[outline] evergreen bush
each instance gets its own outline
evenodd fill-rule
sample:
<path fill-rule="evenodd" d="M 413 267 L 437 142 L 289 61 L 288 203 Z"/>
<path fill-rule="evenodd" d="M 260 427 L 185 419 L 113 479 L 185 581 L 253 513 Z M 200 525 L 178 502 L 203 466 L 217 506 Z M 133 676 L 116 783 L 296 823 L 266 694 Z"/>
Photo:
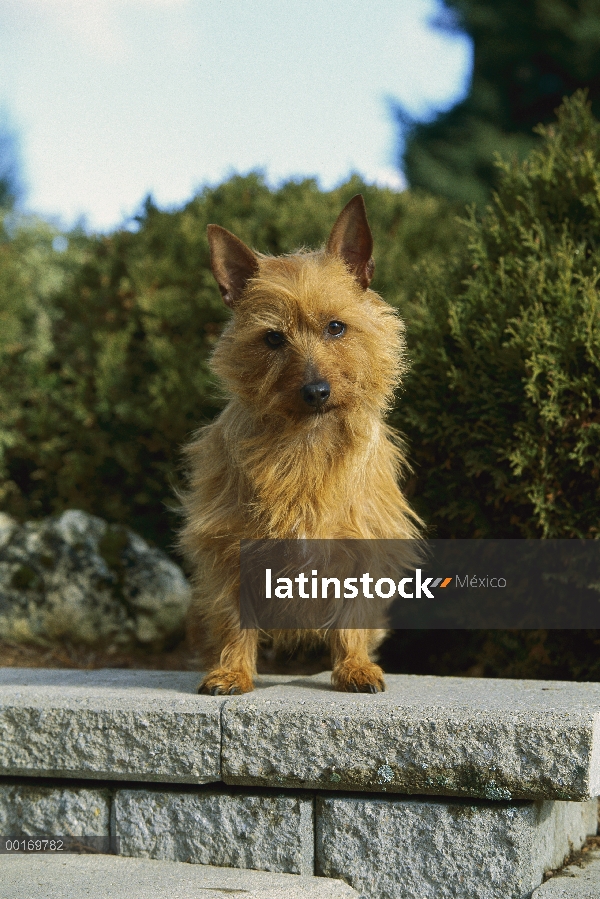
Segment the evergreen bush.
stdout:
<path fill-rule="evenodd" d="M 2 509 L 24 521 L 75 507 L 128 526 L 169 551 L 178 519 L 168 509 L 176 504 L 173 488 L 179 484 L 180 450 L 196 428 L 216 414 L 223 404 L 206 362 L 228 313 L 210 271 L 206 224 L 219 223 L 260 251 L 277 254 L 324 243 L 338 212 L 357 191 L 365 195 L 377 247 L 377 287 L 394 303 L 402 304 L 413 291 L 412 274 L 415 259 L 444 257 L 457 240 L 451 205 L 440 199 L 370 187 L 355 177 L 335 191 L 321 192 L 314 180 L 287 183 L 271 191 L 258 174 L 250 174 L 204 190 L 178 211 L 159 211 L 149 198 L 136 221 L 137 230 L 121 229 L 108 236 L 71 235 L 69 252 L 44 256 L 45 263 L 62 267 L 54 289 L 41 291 L 42 269 L 29 285 L 19 266 L 19 248 L 9 241 L 6 245 L 12 268 L 0 259 L 0 279 L 25 278 L 4 301 L 8 332 L 17 331 L 0 349 L 0 380 Z"/>
<path fill-rule="evenodd" d="M 598 290 L 600 266 L 600 128 L 582 91 L 561 105 L 556 124 L 537 128 L 543 142 L 523 163 L 500 161 L 500 186 L 481 221 L 472 213 L 465 222 L 464 248 L 441 266 L 420 268 L 421 287 L 404 307 L 413 365 L 393 420 L 408 436 L 418 475 L 415 501 L 437 537 L 598 537 L 600 522 L 600 305 Z"/>
<path fill-rule="evenodd" d="M 538 123 L 547 124 L 554 121 L 556 108 L 564 97 L 574 94 L 577 89 L 587 88 L 595 116 L 600 117 L 600 9 L 597 3 L 557 0 L 444 0 L 431 24 L 443 32 L 462 35 L 472 41 L 472 68 L 468 93 L 461 101 L 427 121 L 415 121 L 400 104 L 396 104 L 400 143 L 400 163 L 410 185 L 464 203 L 477 203 L 481 208 L 490 201 L 492 190 L 498 184 L 494 156 L 499 152 L 504 158 L 517 154 L 522 160 L 540 140 L 532 131 Z"/>
<path fill-rule="evenodd" d="M 473 212 L 459 223 L 455 208 L 443 200 L 410 191 L 400 194 L 352 180 L 334 191 L 322 192 L 314 181 L 289 182 L 271 191 L 259 175 L 239 176 L 202 191 L 180 210 L 162 212 L 148 199 L 133 229 L 95 237 L 69 233 L 67 250 L 57 249 L 57 230 L 44 223 L 6 218 L 0 229 L 0 508 L 23 521 L 76 507 L 131 527 L 167 550 L 172 548 L 176 516 L 169 512 L 179 480 L 180 449 L 195 428 L 218 412 L 222 402 L 206 361 L 227 315 L 208 267 L 207 223 L 220 223 L 256 249 L 276 254 L 323 243 L 339 210 L 355 192 L 364 193 L 375 241 L 376 275 L 373 287 L 399 308 L 406 321 L 412 366 L 391 419 L 406 437 L 415 473 L 408 488 L 433 537 L 598 537 L 600 500 L 600 303 L 600 127 L 581 92 L 562 105 L 556 124 L 537 129 L 542 143 L 523 163 L 502 161 L 498 192 L 481 219 Z M 387 670 L 520 676 L 598 678 L 597 632 L 474 632 L 396 634 L 382 652 Z"/>

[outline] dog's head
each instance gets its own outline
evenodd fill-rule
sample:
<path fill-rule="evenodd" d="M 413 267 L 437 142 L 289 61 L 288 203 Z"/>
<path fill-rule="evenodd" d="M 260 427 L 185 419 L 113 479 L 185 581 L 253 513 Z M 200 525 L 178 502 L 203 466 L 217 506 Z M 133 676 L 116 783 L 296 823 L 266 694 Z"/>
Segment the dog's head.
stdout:
<path fill-rule="evenodd" d="M 216 225 L 208 225 L 212 269 L 225 303 L 233 310 L 233 316 L 220 339 L 213 357 L 213 368 L 231 394 L 239 398 L 261 420 L 283 418 L 317 427 L 342 415 L 355 414 L 358 408 L 379 415 L 388 407 L 403 368 L 403 324 L 392 308 L 369 288 L 374 270 L 372 255 L 373 243 L 362 196 L 356 195 L 343 209 L 323 250 L 275 257 L 255 253 L 230 232 Z"/>

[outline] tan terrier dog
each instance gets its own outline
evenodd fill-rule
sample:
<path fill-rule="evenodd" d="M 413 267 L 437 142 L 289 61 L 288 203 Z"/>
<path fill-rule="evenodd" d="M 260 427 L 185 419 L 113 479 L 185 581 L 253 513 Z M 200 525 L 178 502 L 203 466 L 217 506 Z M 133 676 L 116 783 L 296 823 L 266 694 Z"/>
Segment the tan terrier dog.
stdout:
<path fill-rule="evenodd" d="M 179 543 L 194 567 L 194 592 L 189 621 L 191 637 L 202 641 L 211 667 L 198 692 L 214 694 L 244 693 L 253 689 L 259 631 L 240 628 L 239 583 L 240 539 L 416 538 L 418 521 L 398 487 L 398 479 L 405 465 L 400 441 L 383 420 L 404 367 L 404 325 L 393 309 L 368 287 L 373 276 L 372 239 L 361 194 L 347 203 L 334 225 L 324 250 L 272 257 L 253 252 L 230 232 L 216 225 L 208 225 L 212 269 L 225 303 L 234 312 L 218 343 L 211 364 L 229 394 L 229 402 L 218 418 L 201 430 L 186 451 L 190 466 L 188 491 L 182 498 L 187 519 Z M 332 656 L 332 683 L 336 690 L 374 693 L 385 689 L 382 671 L 372 655 L 387 633 L 383 630 L 272 631 L 275 646 L 293 646 L 307 639 L 328 641 Z"/>

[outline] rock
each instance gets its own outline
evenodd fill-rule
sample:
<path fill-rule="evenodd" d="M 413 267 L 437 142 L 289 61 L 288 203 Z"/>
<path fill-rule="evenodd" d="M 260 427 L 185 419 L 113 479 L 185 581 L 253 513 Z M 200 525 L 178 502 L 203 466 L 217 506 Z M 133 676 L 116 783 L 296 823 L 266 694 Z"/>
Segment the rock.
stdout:
<path fill-rule="evenodd" d="M 365 899 L 523 899 L 540 884 L 545 871 L 556 867 L 597 828 L 597 800 L 576 802 L 556 798 L 557 793 L 579 799 L 598 793 L 600 684 L 586 684 L 388 676 L 388 692 L 375 696 L 333 694 L 324 676 L 301 678 L 270 676 L 261 677 L 256 692 L 243 697 L 196 695 L 198 676 L 192 672 L 115 670 L 91 671 L 0 668 L 0 830 L 68 832 L 101 840 L 115 838 L 115 851 L 161 859 L 140 859 L 140 865 L 115 865 L 115 880 L 69 881 L 47 877 L 39 859 L 0 856 L 0 896 L 87 896 L 218 895 L 215 880 L 163 884 L 163 892 L 151 892 L 152 880 L 136 880 L 138 872 L 184 871 L 237 869 L 219 886 L 223 894 L 258 887 L 256 895 L 291 898 L 308 872 L 324 876 L 306 884 L 325 889 L 328 876 L 347 882 Z M 410 797 L 424 786 L 429 790 L 472 789 L 485 798 Z M 244 865 L 270 868 L 275 892 L 269 893 Z M 238 777 L 258 780 L 253 788 L 218 784 L 233 773 Z M 507 800 L 510 792 L 531 794 L 527 801 Z M 566 876 L 547 897 L 563 896 Z M 176 868 L 183 859 L 197 863 Z M 465 754 L 471 765 L 465 777 Z"/>
<path fill-rule="evenodd" d="M 159 650 L 177 641 L 182 633 L 191 590 L 182 572 L 160 549 L 150 547 L 142 538 L 123 526 L 108 524 L 103 520 L 79 510 L 70 510 L 60 515 L 22 525 L 0 512 L 0 639 L 47 644 L 62 641 L 108 650 L 125 651 L 141 647 Z"/>
<path fill-rule="evenodd" d="M 208 696 L 195 694 L 201 674 L 164 671 L 86 671 L 0 668 L 0 775 L 93 777 L 185 783 L 223 781 L 231 785 L 381 793 L 452 795 L 498 801 L 521 799 L 585 800 L 600 795 L 600 684 L 389 675 L 385 694 L 337 694 L 329 688 L 329 674 L 304 677 L 266 675 L 259 678 L 256 691 L 242 696 Z"/>
<path fill-rule="evenodd" d="M 397 796 L 341 795 L 292 791 L 229 789 L 218 786 L 182 788 L 163 785 L 120 788 L 118 784 L 92 785 L 38 784 L 31 780 L 0 784 L 0 830 L 7 835 L 80 837 L 82 844 L 126 856 L 172 862 L 185 861 L 203 869 L 212 866 L 298 875 L 297 884 L 314 873 L 346 881 L 365 899 L 522 899 L 541 883 L 545 870 L 556 868 L 596 830 L 596 802 L 498 802 Z M 540 898 L 598 899 L 598 866 L 579 877 L 582 869 L 572 866 L 551 882 L 555 889 L 540 888 Z"/>

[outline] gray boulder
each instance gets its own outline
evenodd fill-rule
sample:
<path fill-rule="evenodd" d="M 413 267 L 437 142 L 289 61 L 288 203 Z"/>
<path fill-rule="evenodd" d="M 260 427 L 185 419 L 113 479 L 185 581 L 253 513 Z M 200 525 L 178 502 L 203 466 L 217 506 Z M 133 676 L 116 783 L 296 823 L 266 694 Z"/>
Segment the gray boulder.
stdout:
<path fill-rule="evenodd" d="M 144 647 L 158 650 L 175 641 L 182 632 L 191 591 L 182 572 L 161 550 L 149 546 L 142 538 L 123 526 L 110 524 L 99 518 L 78 510 L 70 510 L 60 515 L 21 525 L 4 513 L 0 513 L 0 639 L 47 644 L 66 640 L 96 648 L 123 650 Z"/>

